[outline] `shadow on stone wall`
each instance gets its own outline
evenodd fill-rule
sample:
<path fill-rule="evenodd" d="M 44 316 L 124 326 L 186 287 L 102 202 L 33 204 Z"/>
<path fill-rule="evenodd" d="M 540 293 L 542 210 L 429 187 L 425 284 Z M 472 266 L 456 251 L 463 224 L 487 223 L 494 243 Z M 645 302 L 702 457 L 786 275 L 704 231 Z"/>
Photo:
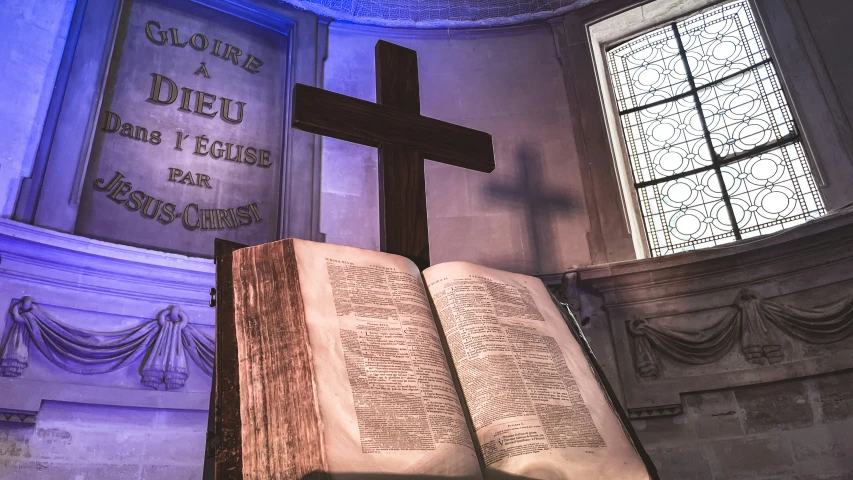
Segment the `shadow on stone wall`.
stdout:
<path fill-rule="evenodd" d="M 555 255 L 559 251 L 554 226 L 554 216 L 564 215 L 580 205 L 574 198 L 563 189 L 548 189 L 544 171 L 545 161 L 538 146 L 526 141 L 516 149 L 515 160 L 518 170 L 517 181 L 513 184 L 490 184 L 486 186 L 486 197 L 492 199 L 498 203 L 507 203 L 523 210 L 527 226 L 529 245 L 524 251 L 530 256 L 530 265 L 535 266 L 537 274 L 549 272 L 557 266 Z"/>

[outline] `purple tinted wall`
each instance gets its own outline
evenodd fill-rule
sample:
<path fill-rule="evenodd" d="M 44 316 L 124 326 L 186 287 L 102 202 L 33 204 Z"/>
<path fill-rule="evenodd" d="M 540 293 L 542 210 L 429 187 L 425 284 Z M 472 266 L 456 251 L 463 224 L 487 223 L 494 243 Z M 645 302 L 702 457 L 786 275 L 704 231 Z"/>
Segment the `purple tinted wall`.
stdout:
<path fill-rule="evenodd" d="M 797 1 L 807 23 L 808 31 L 812 36 L 832 82 L 848 120 L 853 119 L 853 90 L 850 86 L 853 82 L 853 67 L 849 47 L 853 41 L 853 29 L 849 28 L 853 20 L 853 3 L 843 0 L 826 0 L 819 2 Z"/>
<path fill-rule="evenodd" d="M 0 43 L 7 52 L 3 68 L 4 74 L 0 76 L 0 119 L 0 145 L 4 146 L 0 151 L 0 217 L 9 218 L 14 208 L 20 186 L 21 179 L 28 176 L 41 138 L 43 122 L 52 94 L 74 7 L 75 0 L 48 0 L 36 2 L 25 0 L 4 0 L 0 5 Z"/>
<path fill-rule="evenodd" d="M 207 413 L 202 411 L 179 411 L 129 408 L 45 402 L 38 415 L 38 423 L 34 427 L 0 422 L 0 479 L 9 480 L 201 480 Z"/>

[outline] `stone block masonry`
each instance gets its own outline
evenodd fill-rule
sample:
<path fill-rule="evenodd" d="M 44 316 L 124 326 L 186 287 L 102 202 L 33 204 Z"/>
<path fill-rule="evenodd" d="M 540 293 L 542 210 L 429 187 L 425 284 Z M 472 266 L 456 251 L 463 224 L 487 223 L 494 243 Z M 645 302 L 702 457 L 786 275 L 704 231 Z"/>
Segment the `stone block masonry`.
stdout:
<path fill-rule="evenodd" d="M 676 416 L 644 419 L 633 422 L 641 440 L 658 467 L 663 480 L 703 479 L 712 480 L 806 480 L 829 479 L 836 480 L 853 478 L 853 403 L 853 370 L 814 377 L 707 392 L 687 394 L 683 396 L 684 413 Z"/>
<path fill-rule="evenodd" d="M 206 411 L 182 411 L 70 404 L 45 401 L 39 414 L 38 423 L 34 425 L 0 422 L 0 479 L 9 480 L 201 480 L 207 417 Z"/>

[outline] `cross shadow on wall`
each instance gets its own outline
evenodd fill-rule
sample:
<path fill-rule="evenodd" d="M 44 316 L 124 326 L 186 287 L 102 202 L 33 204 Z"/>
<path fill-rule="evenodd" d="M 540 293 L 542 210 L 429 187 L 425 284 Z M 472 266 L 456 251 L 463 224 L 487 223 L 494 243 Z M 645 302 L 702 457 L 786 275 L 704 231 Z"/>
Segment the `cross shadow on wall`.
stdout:
<path fill-rule="evenodd" d="M 538 147 L 528 142 L 524 142 L 517 148 L 514 158 L 518 167 L 518 175 L 514 184 L 490 184 L 486 186 L 486 196 L 491 199 L 498 205 L 506 204 L 508 209 L 522 209 L 526 222 L 526 237 L 527 243 L 522 250 L 537 273 L 555 273 L 563 267 L 556 264 L 557 256 L 557 246 L 554 219 L 569 212 L 577 203 L 564 189 L 553 189 L 549 191 L 544 178 L 544 159 Z"/>

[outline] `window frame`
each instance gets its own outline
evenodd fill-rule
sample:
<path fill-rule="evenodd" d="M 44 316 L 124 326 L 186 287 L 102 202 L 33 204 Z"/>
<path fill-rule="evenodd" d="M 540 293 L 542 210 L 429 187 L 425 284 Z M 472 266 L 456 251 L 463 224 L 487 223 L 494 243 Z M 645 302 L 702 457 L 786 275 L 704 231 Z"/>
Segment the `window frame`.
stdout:
<path fill-rule="evenodd" d="M 685 18 L 711 10 L 735 0 L 654 0 L 632 5 L 586 25 L 590 50 L 608 137 L 618 184 L 618 190 L 622 200 L 628 229 L 631 233 L 636 258 L 651 258 L 652 254 L 645 225 L 626 142 L 622 129 L 618 106 L 611 80 L 607 51 L 641 35 L 668 26 Z M 759 34 L 764 42 L 772 65 L 780 82 L 781 89 L 787 100 L 804 154 L 825 209 L 829 212 L 831 204 L 826 194 L 827 176 L 823 168 L 814 159 L 818 157 L 813 150 L 809 134 L 811 130 L 800 114 L 800 99 L 792 94 L 785 68 L 791 63 L 802 63 L 802 59 L 793 58 L 782 59 L 770 34 L 765 27 L 764 11 L 756 4 L 757 0 L 746 0 L 755 18 Z M 786 52 L 789 57 L 793 57 L 790 52 Z"/>
<path fill-rule="evenodd" d="M 629 159 L 634 189 L 639 196 L 642 189 L 669 182 L 685 177 L 713 172 L 720 186 L 721 199 L 731 223 L 730 233 L 723 238 L 721 245 L 756 236 L 750 233 L 755 229 L 762 230 L 791 221 L 797 221 L 796 217 L 802 215 L 811 216 L 806 204 L 799 205 L 803 210 L 800 214 L 759 224 L 753 227 L 739 225 L 733 210 L 732 195 L 723 178 L 723 169 L 744 160 L 756 158 L 767 152 L 780 150 L 795 145 L 805 154 L 802 129 L 791 111 L 791 96 L 782 88 L 778 65 L 769 48 L 763 32 L 759 31 L 756 13 L 748 0 L 726 0 L 685 17 L 661 24 L 651 30 L 605 48 L 607 59 L 609 86 L 614 96 L 616 91 L 614 65 L 614 51 L 645 37 L 662 35 L 675 41 L 677 45 L 677 55 L 684 64 L 688 90 L 653 102 L 618 110 L 620 129 L 624 142 L 625 129 L 630 128 L 625 122 L 625 116 L 661 105 L 674 104 L 681 100 L 692 103 L 700 119 L 702 135 L 710 157 L 710 163 L 665 176 L 658 175 L 638 182 L 633 159 Z M 751 76 L 758 86 L 761 82 L 762 70 L 770 74 L 771 83 L 778 83 L 780 87 L 776 94 L 782 96 L 784 104 L 781 108 L 787 110 L 791 117 L 788 133 L 747 150 L 720 153 L 714 145 L 714 131 L 710 130 L 704 109 L 708 104 L 701 98 L 703 93 L 730 80 L 745 76 Z M 682 31 L 678 24 L 683 20 L 701 17 L 708 12 L 718 12 L 738 3 L 744 5 L 761 43 L 760 50 L 766 51 L 764 60 L 748 62 L 748 66 L 718 78 L 700 82 L 688 62 L 689 51 L 682 41 Z M 716 236 L 669 244 L 652 245 L 654 235 L 645 228 L 645 234 L 649 250 L 655 252 L 655 256 L 664 256 L 672 253 L 660 253 L 661 249 L 671 251 L 674 247 L 689 250 L 708 248 L 707 244 L 698 248 L 694 245 L 710 242 L 717 243 Z M 825 214 L 822 196 L 817 188 L 814 193 L 818 196 L 818 208 Z M 815 185 L 814 174 L 809 170 L 809 183 Z M 770 110 L 766 112 L 773 123 L 777 120 Z M 644 217 L 644 227 L 654 220 Z M 777 122 L 768 128 L 775 129 L 780 127 Z M 650 206 L 641 204 L 639 208 L 647 210 Z M 664 213 L 660 213 L 662 221 L 667 217 Z M 804 161 L 810 166 L 812 162 L 808 158 Z M 654 243 L 658 243 L 662 240 L 658 238 Z"/>

